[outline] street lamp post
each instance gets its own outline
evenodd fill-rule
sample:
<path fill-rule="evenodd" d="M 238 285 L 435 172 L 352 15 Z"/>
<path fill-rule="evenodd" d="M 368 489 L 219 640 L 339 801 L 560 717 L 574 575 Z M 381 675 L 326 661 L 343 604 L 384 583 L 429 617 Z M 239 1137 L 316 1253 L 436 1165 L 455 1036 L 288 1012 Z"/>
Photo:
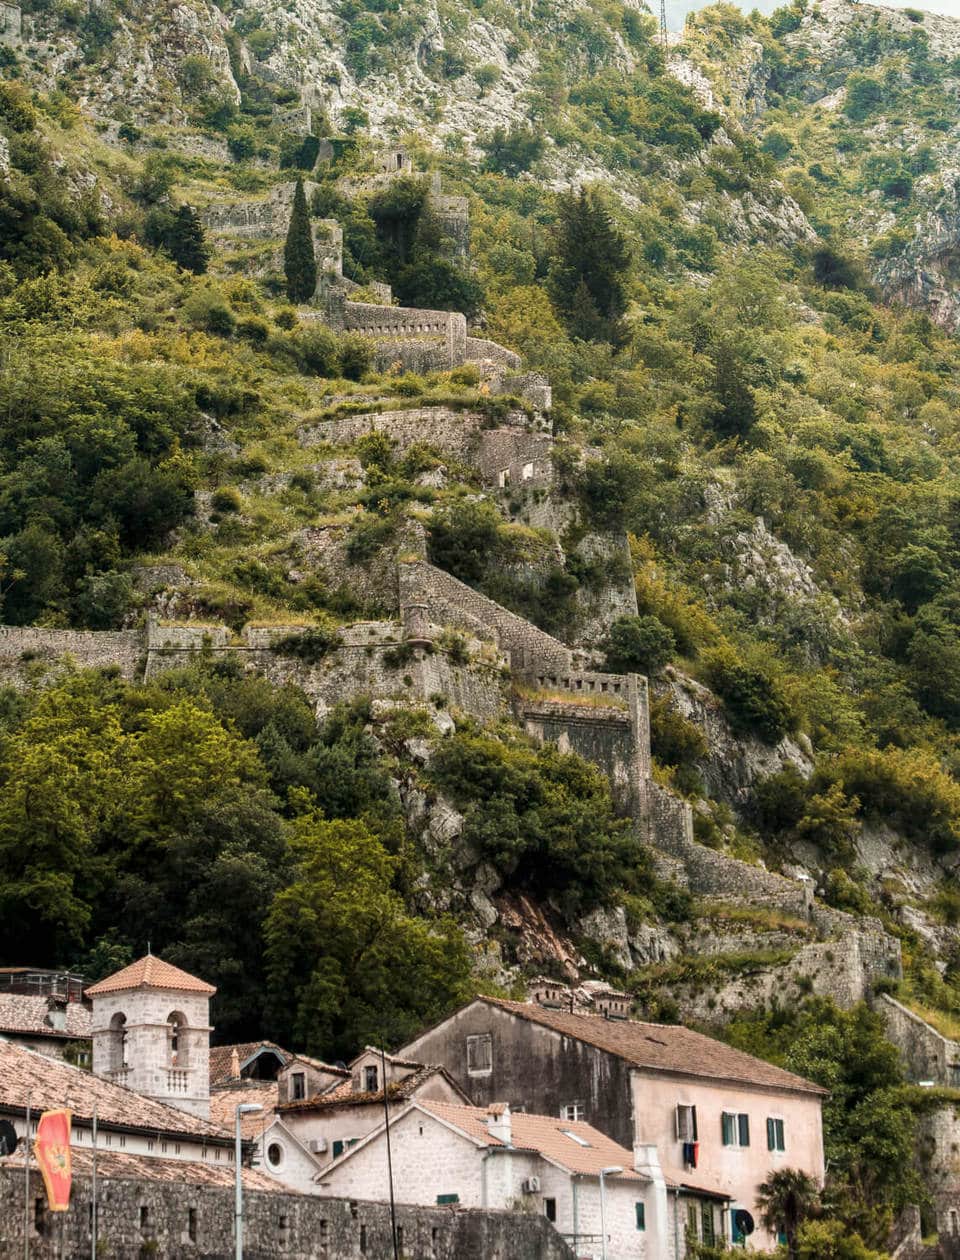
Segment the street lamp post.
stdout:
<path fill-rule="evenodd" d="M 606 1260 L 607 1256 L 605 1220 L 605 1177 L 621 1174 L 624 1170 L 622 1166 L 609 1166 L 600 1170 L 599 1176 L 600 1190 L 600 1215 L 601 1237 L 601 1260 Z"/>
<path fill-rule="evenodd" d="M 235 1253 L 236 1260 L 243 1260 L 243 1201 L 242 1178 L 241 1115 L 260 1112 L 264 1109 L 258 1104 L 237 1104 L 235 1111 Z"/>

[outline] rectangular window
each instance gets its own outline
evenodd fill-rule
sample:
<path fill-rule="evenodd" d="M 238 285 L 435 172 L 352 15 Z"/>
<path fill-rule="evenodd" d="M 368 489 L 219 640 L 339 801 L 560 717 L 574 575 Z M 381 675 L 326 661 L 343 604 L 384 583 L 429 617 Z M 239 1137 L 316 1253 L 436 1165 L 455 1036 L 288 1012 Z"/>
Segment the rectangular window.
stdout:
<path fill-rule="evenodd" d="M 359 1243 L 359 1249 L 362 1254 L 366 1254 L 367 1246 L 367 1233 L 365 1224 L 361 1224 L 360 1228 Z"/>
<path fill-rule="evenodd" d="M 292 1100 L 299 1100 L 305 1098 L 305 1074 L 302 1072 L 292 1073 L 291 1082 L 292 1080 Z"/>
<path fill-rule="evenodd" d="M 642 1202 L 636 1202 L 635 1205 L 636 1229 L 640 1230 L 645 1230 L 645 1204 Z"/>
<path fill-rule="evenodd" d="M 197 1209 L 191 1206 L 188 1210 L 188 1236 L 190 1241 L 195 1243 L 197 1240 Z"/>
<path fill-rule="evenodd" d="M 711 1204 L 701 1204 L 701 1225 L 702 1239 L 705 1245 L 711 1246 L 715 1245 L 716 1239 L 716 1233 L 714 1225 L 713 1209 Z"/>
<path fill-rule="evenodd" d="M 45 1234 L 46 1219 L 45 1200 L 42 1198 L 36 1198 L 34 1204 L 34 1230 L 40 1237 Z"/>
<path fill-rule="evenodd" d="M 375 1092 L 379 1089 L 378 1080 L 378 1070 L 376 1066 L 367 1066 L 364 1070 L 364 1087 L 366 1092 Z"/>
<path fill-rule="evenodd" d="M 544 1213 L 546 1217 L 551 1223 L 555 1223 L 557 1218 L 556 1198 L 545 1198 L 543 1202 L 544 1208 Z"/>
<path fill-rule="evenodd" d="M 769 1117 L 767 1120 L 767 1138 L 768 1150 L 778 1152 L 785 1152 L 785 1143 L 784 1122 L 782 1118 Z"/>
<path fill-rule="evenodd" d="M 722 1125 L 722 1142 L 724 1146 L 739 1147 L 746 1147 L 750 1146 L 749 1123 L 749 1116 L 744 1113 L 732 1113 L 724 1112 L 721 1117 Z"/>
<path fill-rule="evenodd" d="M 345 1144 L 343 1140 L 334 1140 L 332 1144 L 332 1158 L 335 1159 L 339 1157 L 343 1152 Z"/>
<path fill-rule="evenodd" d="M 687 1207 L 687 1224 L 686 1229 L 688 1240 L 699 1240 L 698 1223 L 698 1215 L 696 1205 L 688 1202 Z"/>
<path fill-rule="evenodd" d="M 484 1074 L 492 1071 L 492 1035 L 487 1034 L 468 1036 L 466 1040 L 467 1058 L 467 1071 L 471 1074 Z"/>
<path fill-rule="evenodd" d="M 585 1118 L 585 1108 L 583 1102 L 577 1101 L 563 1105 L 560 1118 L 567 1121 L 583 1121 Z"/>
<path fill-rule="evenodd" d="M 678 1140 L 684 1142 L 693 1142 L 698 1140 L 696 1107 L 692 1105 L 676 1104 L 676 1135 Z"/>
<path fill-rule="evenodd" d="M 140 1228 L 142 1232 L 149 1227 L 149 1207 L 145 1206 L 141 1206 L 139 1211 L 140 1219 Z"/>

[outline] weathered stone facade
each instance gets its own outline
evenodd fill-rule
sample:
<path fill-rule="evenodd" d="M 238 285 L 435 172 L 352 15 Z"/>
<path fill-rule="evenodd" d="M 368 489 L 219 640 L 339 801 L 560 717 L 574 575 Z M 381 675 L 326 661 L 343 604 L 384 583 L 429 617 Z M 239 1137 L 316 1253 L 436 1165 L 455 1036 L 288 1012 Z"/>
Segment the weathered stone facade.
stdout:
<path fill-rule="evenodd" d="M 106 1256 L 121 1260 L 160 1255 L 166 1260 L 230 1260 L 234 1253 L 233 1189 L 189 1183 L 100 1178 L 98 1196 L 99 1235 Z M 393 1255 L 389 1204 L 247 1190 L 244 1199 L 244 1253 L 248 1260 L 350 1260 L 362 1256 L 383 1260 Z M 573 1253 L 544 1217 L 512 1212 L 396 1206 L 402 1254 L 439 1260 L 573 1260 Z M 39 1173 L 30 1176 L 28 1232 L 31 1260 L 53 1260 L 90 1254 L 89 1178 L 75 1175 L 71 1210 L 57 1219 L 45 1210 L 45 1194 Z M 23 1255 L 23 1170 L 0 1170 L 0 1256 Z"/>
<path fill-rule="evenodd" d="M 960 1043 L 944 1037 L 919 1016 L 888 994 L 880 994 L 877 1000 L 877 1009 L 883 1017 L 888 1038 L 896 1045 L 900 1053 L 907 1079 L 915 1083 L 932 1082 L 937 1085 L 953 1087 L 960 1086 Z"/>
<path fill-rule="evenodd" d="M 20 6 L 8 3 L 0 3 L 0 44 L 15 45 L 20 43 L 22 35 L 22 15 Z"/>

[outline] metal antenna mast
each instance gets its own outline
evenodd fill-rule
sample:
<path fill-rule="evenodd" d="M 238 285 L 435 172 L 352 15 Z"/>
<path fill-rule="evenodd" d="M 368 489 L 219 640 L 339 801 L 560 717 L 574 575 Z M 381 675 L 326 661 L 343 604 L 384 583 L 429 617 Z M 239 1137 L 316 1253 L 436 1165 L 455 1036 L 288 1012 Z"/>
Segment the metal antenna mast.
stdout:
<path fill-rule="evenodd" d="M 667 29 L 666 6 L 666 0 L 660 0 L 660 38 L 663 47 L 665 51 L 667 47 Z"/>

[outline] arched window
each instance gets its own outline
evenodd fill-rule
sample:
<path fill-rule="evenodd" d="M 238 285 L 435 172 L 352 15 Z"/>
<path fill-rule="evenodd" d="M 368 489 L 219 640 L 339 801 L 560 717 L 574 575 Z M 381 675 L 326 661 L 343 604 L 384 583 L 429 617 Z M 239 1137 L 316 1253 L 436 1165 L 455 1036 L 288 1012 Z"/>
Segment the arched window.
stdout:
<path fill-rule="evenodd" d="M 186 1068 L 188 1055 L 188 1042 L 186 1034 L 187 1022 L 185 1015 L 181 1012 L 175 1010 L 167 1017 L 168 1033 L 168 1060 L 171 1067 Z"/>
<path fill-rule="evenodd" d="M 126 1068 L 126 1038 L 127 1034 L 126 1025 L 126 1016 L 121 1012 L 117 1012 L 110 1019 L 110 1071 L 121 1071 Z"/>

